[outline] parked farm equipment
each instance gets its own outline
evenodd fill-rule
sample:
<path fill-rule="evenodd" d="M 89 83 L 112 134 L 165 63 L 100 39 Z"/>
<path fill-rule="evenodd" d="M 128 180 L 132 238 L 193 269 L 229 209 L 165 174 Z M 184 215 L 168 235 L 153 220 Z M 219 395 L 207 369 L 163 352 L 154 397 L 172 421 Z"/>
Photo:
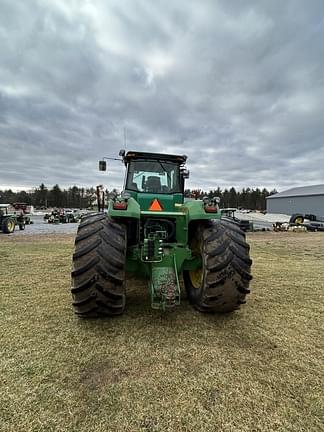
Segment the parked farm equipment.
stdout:
<path fill-rule="evenodd" d="M 241 230 L 245 232 L 252 231 L 253 231 L 253 222 L 245 219 L 240 219 L 235 216 L 236 208 L 222 208 L 224 209 L 220 209 L 220 210 L 222 217 L 226 217 L 231 219 L 235 221 L 239 226 Z"/>
<path fill-rule="evenodd" d="M 289 222 L 292 224 L 303 226 L 309 231 L 324 231 L 324 218 L 323 216 L 319 216 L 312 214 L 305 214 L 297 213 L 292 215 Z"/>
<path fill-rule="evenodd" d="M 308 214 L 294 213 L 290 218 L 289 222 L 275 222 L 273 225 L 273 231 L 289 231 L 300 232 L 311 231 L 315 232 L 320 231 L 324 232 L 324 217 L 320 217 L 312 214 Z"/>
<path fill-rule="evenodd" d="M 291 223 L 287 222 L 276 222 L 274 223 L 273 224 L 273 231 L 278 232 L 307 232 L 307 229 L 304 225 Z"/>
<path fill-rule="evenodd" d="M 15 232 L 15 228 L 18 224 L 20 230 L 24 230 L 26 224 L 24 215 L 21 213 L 16 214 L 16 213 L 9 212 L 10 204 L 0 204 L 0 230 L 4 233 L 5 233 L 9 234 Z"/>
<path fill-rule="evenodd" d="M 44 221 L 48 221 L 47 222 L 52 224 L 69 223 L 75 223 L 79 222 L 81 217 L 79 213 L 75 211 L 62 209 L 58 210 L 59 209 L 54 209 L 53 211 L 44 215 Z"/>
<path fill-rule="evenodd" d="M 180 304 L 180 276 L 182 275 L 189 300 L 195 308 L 202 312 L 231 312 L 240 307 L 249 291 L 251 260 L 249 256 L 249 246 L 246 242 L 245 235 L 234 220 L 226 217 L 222 218 L 218 206 L 219 198 L 184 201 L 184 180 L 190 176 L 185 166 L 186 156 L 138 152 L 130 152 L 121 151 L 120 155 L 126 167 L 125 189 L 120 195 L 116 194 L 109 199 L 107 213 L 97 213 L 86 215 L 81 219 L 75 242 L 75 251 L 73 255 L 72 284 L 71 289 L 74 309 L 77 314 L 84 317 L 95 317 L 105 315 L 119 315 L 124 311 L 126 295 L 126 273 L 130 272 L 141 275 L 149 281 L 152 308 L 164 310 Z M 99 170 L 106 171 L 106 160 L 99 162 Z"/>
<path fill-rule="evenodd" d="M 33 223 L 30 216 L 32 206 L 31 206 L 26 203 L 18 202 L 11 204 L 15 211 L 15 214 L 23 215 L 24 217 L 25 225 L 29 225 Z"/>

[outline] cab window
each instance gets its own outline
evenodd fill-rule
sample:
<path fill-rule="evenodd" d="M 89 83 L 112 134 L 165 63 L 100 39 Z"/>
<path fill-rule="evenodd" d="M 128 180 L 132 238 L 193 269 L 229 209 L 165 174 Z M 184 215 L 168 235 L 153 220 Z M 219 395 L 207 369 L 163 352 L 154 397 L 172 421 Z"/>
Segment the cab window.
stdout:
<path fill-rule="evenodd" d="M 129 163 L 127 179 L 126 185 L 126 189 L 139 192 L 154 193 L 181 193 L 179 181 L 179 165 L 174 163 L 162 161 L 140 160 L 134 160 Z"/>

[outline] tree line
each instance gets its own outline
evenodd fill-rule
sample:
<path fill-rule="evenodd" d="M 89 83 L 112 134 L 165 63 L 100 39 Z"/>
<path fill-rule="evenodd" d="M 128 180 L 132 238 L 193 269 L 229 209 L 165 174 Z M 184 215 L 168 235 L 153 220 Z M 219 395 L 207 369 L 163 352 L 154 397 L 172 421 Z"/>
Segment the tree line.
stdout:
<path fill-rule="evenodd" d="M 193 190 L 185 189 L 185 196 L 194 198 L 198 199 L 202 199 L 204 196 L 208 196 L 209 198 L 216 197 L 220 197 L 220 207 L 223 208 L 229 208 L 227 207 L 238 208 L 256 210 L 262 211 L 266 209 L 266 198 L 270 195 L 277 193 L 278 192 L 274 189 L 270 191 L 264 188 L 262 190 L 258 188 L 255 189 L 251 188 L 244 188 L 238 192 L 233 186 L 229 189 L 225 188 L 223 191 L 219 186 L 217 189 L 214 189 L 207 192 L 200 189 Z"/>
<path fill-rule="evenodd" d="M 0 203 L 6 203 L 23 202 L 38 208 L 58 207 L 59 208 L 80 208 L 80 209 L 92 207 L 96 202 L 96 189 L 92 187 L 90 188 L 81 188 L 74 186 L 67 189 L 63 189 L 57 184 L 50 188 L 46 187 L 43 183 L 31 191 L 24 191 L 14 192 L 10 189 L 6 190 L 0 190 Z M 220 205 L 223 209 L 227 207 L 244 208 L 254 210 L 266 210 L 266 197 L 277 192 L 276 190 L 269 191 L 264 188 L 262 189 L 244 188 L 238 192 L 234 187 L 227 189 L 223 189 L 219 188 L 208 191 L 197 189 L 192 190 L 188 189 L 185 190 L 185 196 L 193 198 L 200 199 L 206 196 L 211 197 L 218 196 L 220 199 Z M 105 190 L 106 196 L 108 196 L 109 191 Z"/>
<path fill-rule="evenodd" d="M 95 188 L 81 188 L 74 186 L 67 189 L 61 189 L 58 183 L 51 188 L 46 187 L 43 183 L 39 186 L 31 191 L 25 191 L 13 192 L 11 189 L 7 190 L 0 190 L 0 203 L 4 203 L 8 204 L 16 202 L 22 202 L 40 209 L 49 207 L 66 208 L 79 208 L 81 209 L 90 207 L 96 202 L 96 192 Z"/>

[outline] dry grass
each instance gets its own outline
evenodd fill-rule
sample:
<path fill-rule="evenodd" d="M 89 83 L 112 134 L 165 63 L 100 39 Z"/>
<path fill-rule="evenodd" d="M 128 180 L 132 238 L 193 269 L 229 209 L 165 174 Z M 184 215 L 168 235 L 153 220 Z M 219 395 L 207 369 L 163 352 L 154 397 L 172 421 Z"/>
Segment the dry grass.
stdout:
<path fill-rule="evenodd" d="M 265 233 L 250 235 L 254 265 L 253 293 L 241 311 L 229 316 L 206 316 L 192 310 L 185 299 L 179 308 L 170 313 L 163 314 L 151 310 L 146 284 L 130 280 L 127 313 L 116 319 L 83 321 L 74 316 L 70 307 L 69 283 L 70 260 L 73 247 L 73 236 L 0 236 L 0 281 L 1 301 L 0 312 L 1 344 L 0 431 L 43 431 L 205 431 L 323 431 L 323 363 L 323 322 L 324 234 Z"/>

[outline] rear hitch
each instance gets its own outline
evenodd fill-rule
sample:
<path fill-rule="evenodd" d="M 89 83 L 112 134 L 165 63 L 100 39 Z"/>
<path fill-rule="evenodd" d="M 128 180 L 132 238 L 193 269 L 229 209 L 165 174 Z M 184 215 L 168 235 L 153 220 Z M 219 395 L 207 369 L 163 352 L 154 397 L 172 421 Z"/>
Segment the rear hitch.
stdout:
<path fill-rule="evenodd" d="M 148 234 L 148 238 L 145 237 L 141 253 L 141 261 L 150 265 L 149 271 L 150 275 L 149 283 L 151 295 L 151 305 L 153 309 L 158 309 L 163 310 L 180 304 L 180 288 L 179 284 L 175 250 L 170 245 L 164 245 L 163 241 L 168 237 L 166 231 L 157 231 Z"/>
<path fill-rule="evenodd" d="M 176 259 L 175 254 L 171 252 L 170 254 L 164 256 L 161 262 L 152 264 L 151 271 L 150 285 L 151 295 L 151 305 L 153 309 L 159 309 L 164 311 L 166 308 L 170 308 L 180 304 L 180 287 L 178 277 L 178 271 L 176 265 Z"/>

